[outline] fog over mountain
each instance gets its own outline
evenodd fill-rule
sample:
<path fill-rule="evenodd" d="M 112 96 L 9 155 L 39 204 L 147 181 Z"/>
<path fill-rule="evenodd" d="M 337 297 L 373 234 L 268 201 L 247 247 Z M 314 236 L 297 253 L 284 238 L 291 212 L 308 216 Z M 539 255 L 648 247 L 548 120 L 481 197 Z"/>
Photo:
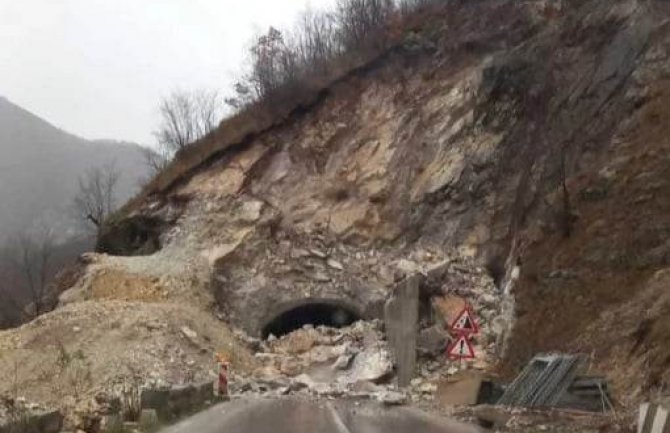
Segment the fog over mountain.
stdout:
<path fill-rule="evenodd" d="M 91 169 L 113 163 L 121 173 L 117 188 L 117 203 L 123 203 L 138 187 L 139 182 L 147 173 L 140 146 L 130 143 L 101 140 L 89 141 L 61 130 L 0 96 L 0 241 L 18 231 L 39 223 L 47 224 L 55 229 L 61 239 L 77 233 L 79 229 L 72 215 L 72 200 L 78 189 L 78 178 Z"/>

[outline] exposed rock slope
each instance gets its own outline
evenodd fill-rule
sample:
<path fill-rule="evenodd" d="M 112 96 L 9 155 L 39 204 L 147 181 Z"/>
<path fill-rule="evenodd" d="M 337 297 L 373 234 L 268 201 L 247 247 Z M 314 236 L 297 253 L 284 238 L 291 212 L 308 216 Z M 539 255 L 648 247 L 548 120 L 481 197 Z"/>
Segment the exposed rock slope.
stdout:
<path fill-rule="evenodd" d="M 562 350 L 594 353 L 594 370 L 611 375 L 619 401 L 668 384 L 667 361 L 663 351 L 663 305 L 647 311 L 654 290 L 668 266 L 669 144 L 663 131 L 668 95 L 668 10 L 661 1 L 599 0 L 552 2 L 487 0 L 450 3 L 408 36 L 403 44 L 330 88 L 310 110 L 298 110 L 283 124 L 253 136 L 192 171 L 161 196 L 154 196 L 109 224 L 99 242 L 103 252 L 146 255 L 135 257 L 102 257 L 90 273 L 104 273 L 110 267 L 131 276 L 156 277 L 163 291 L 187 302 L 189 292 L 217 305 L 226 321 L 258 335 L 267 321 L 304 299 L 335 300 L 361 316 L 379 317 L 390 287 L 404 275 L 434 269 L 456 257 L 471 256 L 489 269 L 500 290 L 516 296 L 516 326 L 508 342 L 504 366 L 515 369 L 537 350 Z M 616 312 L 631 309 L 648 324 L 631 335 L 610 325 Z M 469 281 L 450 280 L 447 272 L 428 296 L 450 294 L 469 287 Z M 93 277 L 69 294 L 70 301 L 86 298 L 98 290 Z M 642 377 L 645 387 L 638 389 L 633 377 Z M 520 279 L 513 278 L 513 266 L 520 265 Z M 624 366 L 632 359 L 645 359 L 638 364 Z"/>

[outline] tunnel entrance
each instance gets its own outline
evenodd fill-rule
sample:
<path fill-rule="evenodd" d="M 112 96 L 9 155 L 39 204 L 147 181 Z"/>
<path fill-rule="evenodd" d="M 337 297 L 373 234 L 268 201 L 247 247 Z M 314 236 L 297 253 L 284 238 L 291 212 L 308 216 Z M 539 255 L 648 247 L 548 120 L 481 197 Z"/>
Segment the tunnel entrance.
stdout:
<path fill-rule="evenodd" d="M 361 319 L 361 315 L 353 309 L 337 303 L 331 303 L 323 301 L 304 303 L 290 308 L 278 315 L 264 326 L 262 330 L 262 337 L 265 339 L 271 334 L 277 337 L 281 336 L 301 328 L 306 324 L 310 324 L 314 326 L 325 326 L 339 328 L 347 326 Z"/>

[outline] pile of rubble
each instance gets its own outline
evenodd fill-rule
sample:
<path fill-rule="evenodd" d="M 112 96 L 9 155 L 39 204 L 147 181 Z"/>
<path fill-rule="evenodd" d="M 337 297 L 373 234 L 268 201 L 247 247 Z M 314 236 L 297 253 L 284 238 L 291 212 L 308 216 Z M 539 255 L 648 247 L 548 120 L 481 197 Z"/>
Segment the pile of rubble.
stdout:
<path fill-rule="evenodd" d="M 435 399 L 439 383 L 466 370 L 489 371 L 496 362 L 500 352 L 499 344 L 508 325 L 505 313 L 505 295 L 497 288 L 489 275 L 470 258 L 455 254 L 451 257 L 437 257 L 424 251 L 390 263 L 399 271 L 398 280 L 417 274 L 421 276 L 420 291 L 421 302 L 417 338 L 418 361 L 414 378 L 408 387 L 400 389 L 396 386 L 396 367 L 392 349 L 388 344 L 382 322 L 378 320 L 360 321 L 344 328 L 334 328 L 308 325 L 278 338 L 272 335 L 266 340 L 252 338 L 239 329 L 234 335 L 253 352 L 257 368 L 244 372 L 233 370 L 231 374 L 231 394 L 236 395 L 278 395 L 297 394 L 327 397 L 369 398 L 391 403 L 431 401 Z M 471 338 L 476 354 L 475 359 L 461 362 L 447 360 L 446 350 L 453 337 L 449 333 L 449 327 L 465 307 L 471 308 L 477 316 L 479 333 Z"/>
<path fill-rule="evenodd" d="M 227 353 L 235 369 L 254 369 L 254 359 L 236 339 L 225 325 L 199 310 L 186 305 L 113 301 L 88 301 L 69 304 L 42 316 L 19 328 L 0 332 L 0 396 L 20 396 L 48 407 L 58 408 L 65 417 L 65 427 L 86 427 L 118 408 L 111 410 L 108 403 L 145 388 L 160 389 L 212 381 L 216 378 L 215 352 Z"/>
<path fill-rule="evenodd" d="M 406 395 L 397 391 L 392 383 L 394 375 L 392 357 L 383 336 L 381 322 L 375 320 L 357 322 L 345 328 L 315 327 L 309 325 L 278 338 L 271 336 L 265 341 L 254 339 L 239 332 L 238 336 L 256 350 L 255 357 L 259 367 L 249 375 L 233 371 L 231 375 L 231 394 L 236 395 L 271 395 L 306 394 L 321 397 L 373 398 L 389 403 L 399 403 L 406 400 Z"/>
<path fill-rule="evenodd" d="M 272 336 L 266 341 L 256 340 L 238 331 L 238 338 L 246 341 L 251 349 L 256 351 L 255 358 L 259 367 L 249 375 L 235 370 L 231 372 L 230 392 L 234 396 L 275 396 L 296 394 L 330 398 L 343 397 L 358 399 L 372 399 L 388 404 L 399 404 L 434 400 L 440 381 L 471 367 L 467 364 L 448 361 L 443 352 L 440 357 L 420 357 L 416 375 L 408 388 L 401 389 L 396 386 L 393 357 L 384 336 L 381 321 L 359 321 L 345 328 L 315 327 L 309 325 L 278 338 Z"/>

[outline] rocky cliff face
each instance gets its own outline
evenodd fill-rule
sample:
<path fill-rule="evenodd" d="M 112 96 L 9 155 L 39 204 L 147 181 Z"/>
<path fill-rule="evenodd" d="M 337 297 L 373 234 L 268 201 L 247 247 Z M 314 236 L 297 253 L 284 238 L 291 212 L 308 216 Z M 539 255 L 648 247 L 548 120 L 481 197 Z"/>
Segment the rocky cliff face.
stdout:
<path fill-rule="evenodd" d="M 661 1 L 599 0 L 553 2 L 487 1 L 452 2 L 408 35 L 403 44 L 329 88 L 309 110 L 296 110 L 286 122 L 247 139 L 194 170 L 160 197 L 155 195 L 109 225 L 100 240 L 102 252 L 151 255 L 100 258 L 83 281 L 65 297 L 70 301 L 92 297 L 101 276 L 111 268 L 129 275 L 147 277 L 167 299 L 216 305 L 225 320 L 257 336 L 273 318 L 306 300 L 332 302 L 361 317 L 378 317 L 391 286 L 404 275 L 431 270 L 466 256 L 486 268 L 498 288 L 486 291 L 497 300 L 513 295 L 518 307 L 505 320 L 517 319 L 506 348 L 503 366 L 516 368 L 536 351 L 557 350 L 593 352 L 595 367 L 611 374 L 619 397 L 668 385 L 667 360 L 659 347 L 668 301 L 647 313 L 649 290 L 663 291 L 661 280 L 670 260 L 668 214 L 670 210 L 668 142 L 663 130 L 668 94 L 668 9 Z M 612 312 L 630 305 L 647 323 L 634 337 L 612 325 Z M 448 271 L 436 285 L 422 289 L 429 298 L 471 289 L 469 279 L 450 278 Z M 634 373 L 620 365 L 632 356 L 640 360 Z M 652 378 L 641 361 L 654 363 Z M 643 378 L 644 388 L 638 388 L 634 379 Z M 514 265 L 519 265 L 519 279 L 513 276 Z"/>

